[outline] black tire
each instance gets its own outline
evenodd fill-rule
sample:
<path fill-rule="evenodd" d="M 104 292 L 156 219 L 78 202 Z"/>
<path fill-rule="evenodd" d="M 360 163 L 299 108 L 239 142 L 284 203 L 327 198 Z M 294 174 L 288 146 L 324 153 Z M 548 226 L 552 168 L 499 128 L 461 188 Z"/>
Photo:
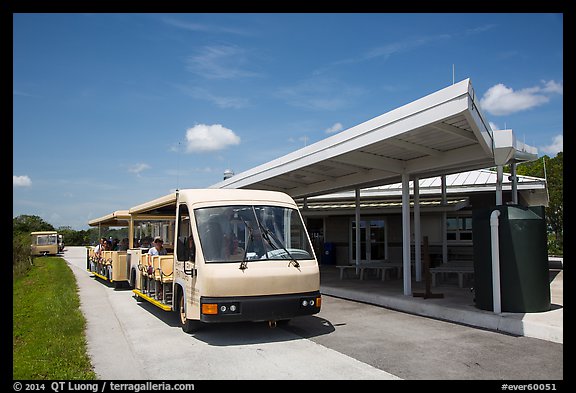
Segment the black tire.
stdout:
<path fill-rule="evenodd" d="M 137 294 L 135 293 L 134 293 L 134 297 L 137 302 L 141 302 L 145 300 Z"/>
<path fill-rule="evenodd" d="M 135 269 L 132 269 L 131 272 L 131 279 L 128 283 L 129 288 L 134 289 L 135 289 L 136 279 L 136 273 Z"/>
<path fill-rule="evenodd" d="M 177 310 L 179 317 L 180 324 L 182 329 L 185 333 L 192 333 L 200 329 L 201 325 L 201 321 L 191 320 L 186 318 L 186 314 L 185 303 L 183 293 L 179 292 L 178 308 Z"/>
<path fill-rule="evenodd" d="M 290 323 L 291 319 L 284 319 L 276 321 L 277 325 L 277 326 L 281 327 L 285 327 L 286 326 Z"/>

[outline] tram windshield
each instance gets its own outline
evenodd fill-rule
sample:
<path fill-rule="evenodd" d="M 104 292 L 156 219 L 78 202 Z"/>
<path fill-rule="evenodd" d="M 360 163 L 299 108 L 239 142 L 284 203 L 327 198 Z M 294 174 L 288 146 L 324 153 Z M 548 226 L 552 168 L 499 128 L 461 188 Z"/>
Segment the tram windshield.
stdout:
<path fill-rule="evenodd" d="M 313 259 L 312 249 L 299 213 L 296 209 L 277 206 L 236 205 L 231 206 L 200 208 L 195 210 L 195 217 L 204 258 L 207 263 L 216 262 L 242 262 L 260 260 L 291 260 L 298 266 L 297 260 Z"/>

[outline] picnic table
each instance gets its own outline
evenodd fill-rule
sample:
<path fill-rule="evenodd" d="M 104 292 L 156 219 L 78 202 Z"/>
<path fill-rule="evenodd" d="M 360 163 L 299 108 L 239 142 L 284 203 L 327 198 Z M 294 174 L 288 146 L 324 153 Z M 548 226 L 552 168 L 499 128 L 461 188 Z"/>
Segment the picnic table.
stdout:
<path fill-rule="evenodd" d="M 398 268 L 401 267 L 401 264 L 400 264 L 387 261 L 383 262 L 377 262 L 356 264 L 346 265 L 339 265 L 335 266 L 340 269 L 340 279 L 343 280 L 345 271 L 350 270 L 355 270 L 355 275 L 359 275 L 359 279 L 362 280 L 364 279 L 364 270 L 375 270 L 377 277 L 381 277 L 383 282 L 386 278 L 388 272 L 388 277 L 392 271 L 398 272 Z"/>
<path fill-rule="evenodd" d="M 459 288 L 463 288 L 464 280 L 464 275 L 473 276 L 474 272 L 473 262 L 468 260 L 460 260 L 458 261 L 452 261 L 433 268 L 429 268 L 432 278 L 432 287 L 436 286 L 437 282 L 437 274 L 439 277 L 443 277 L 448 274 L 458 274 L 458 284 Z"/>

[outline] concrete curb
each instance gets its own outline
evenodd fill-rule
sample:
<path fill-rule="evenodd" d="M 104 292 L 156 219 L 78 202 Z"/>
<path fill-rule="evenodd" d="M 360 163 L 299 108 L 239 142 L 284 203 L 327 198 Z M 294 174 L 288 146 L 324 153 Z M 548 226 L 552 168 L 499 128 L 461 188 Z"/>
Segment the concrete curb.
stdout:
<path fill-rule="evenodd" d="M 391 296 L 386 296 L 350 289 L 321 286 L 322 294 L 366 303 L 423 316 L 472 326 L 519 336 L 523 336 L 541 339 L 558 343 L 563 343 L 563 326 L 552 326 L 539 322 L 541 318 L 538 314 L 508 313 L 497 315 L 489 311 L 481 310 L 473 306 L 460 306 L 454 307 L 434 304 L 429 300 L 414 299 L 403 295 Z M 563 309 L 549 311 L 546 313 L 563 313 Z"/>

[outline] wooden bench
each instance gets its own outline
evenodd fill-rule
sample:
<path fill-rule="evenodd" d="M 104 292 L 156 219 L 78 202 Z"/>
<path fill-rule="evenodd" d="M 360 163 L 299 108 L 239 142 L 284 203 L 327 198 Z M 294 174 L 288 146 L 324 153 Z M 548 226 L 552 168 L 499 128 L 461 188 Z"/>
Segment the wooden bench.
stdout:
<path fill-rule="evenodd" d="M 437 279 L 436 276 L 438 275 L 442 276 L 446 274 L 458 274 L 458 284 L 459 288 L 463 288 L 464 284 L 464 275 L 474 275 L 474 268 L 471 261 L 453 261 L 448 263 L 429 269 L 432 279 L 432 286 L 435 287 L 437 283 Z"/>
<path fill-rule="evenodd" d="M 357 265 L 337 265 L 336 267 L 340 269 L 340 280 L 342 280 L 344 275 L 344 271 L 352 269 L 356 271 L 357 268 L 359 271 L 359 279 L 362 280 L 364 279 L 364 270 L 376 270 L 377 276 L 379 278 L 381 273 L 382 281 L 385 280 L 387 272 L 392 270 L 397 271 L 398 267 L 388 262 L 382 262 L 380 263 L 365 263 Z"/>
<path fill-rule="evenodd" d="M 453 263 L 457 264 L 462 263 L 472 263 L 474 254 L 473 253 L 473 246 L 449 246 L 448 251 L 448 263 Z"/>

